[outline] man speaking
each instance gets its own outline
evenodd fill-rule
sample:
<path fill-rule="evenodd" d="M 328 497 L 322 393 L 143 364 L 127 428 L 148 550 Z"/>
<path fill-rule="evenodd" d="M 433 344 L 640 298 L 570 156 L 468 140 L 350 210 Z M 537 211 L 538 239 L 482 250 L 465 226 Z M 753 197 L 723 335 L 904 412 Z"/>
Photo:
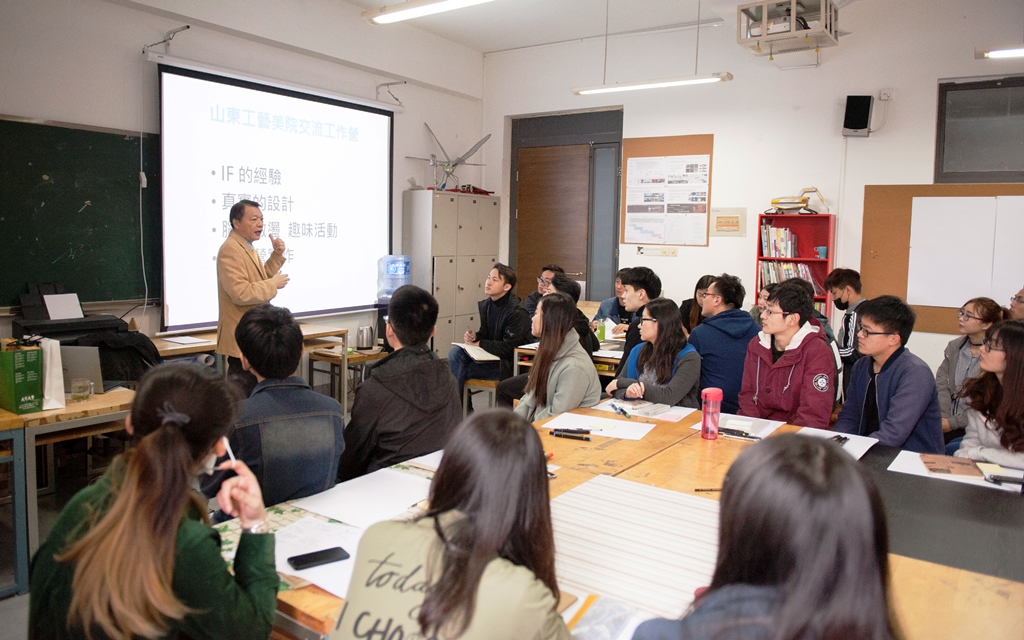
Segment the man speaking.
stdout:
<path fill-rule="evenodd" d="M 263 265 L 252 243 L 260 239 L 263 229 L 263 215 L 259 204 L 250 200 L 241 200 L 232 206 L 229 214 L 232 230 L 218 252 L 217 261 L 219 315 L 216 353 L 226 356 L 228 360 L 228 373 L 240 377 L 252 376 L 243 370 L 240 359 L 240 350 L 235 339 L 235 329 L 243 314 L 251 307 L 268 302 L 289 282 L 289 276 L 279 272 L 285 261 L 285 242 L 279 237 L 269 236 L 273 246 L 273 253 Z"/>

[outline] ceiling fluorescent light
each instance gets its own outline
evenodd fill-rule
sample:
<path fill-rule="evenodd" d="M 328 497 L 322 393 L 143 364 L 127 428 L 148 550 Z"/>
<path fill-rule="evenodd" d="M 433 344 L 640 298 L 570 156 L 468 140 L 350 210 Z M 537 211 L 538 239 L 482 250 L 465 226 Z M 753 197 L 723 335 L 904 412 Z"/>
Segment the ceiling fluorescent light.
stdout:
<path fill-rule="evenodd" d="M 671 79 L 654 80 L 626 83 L 608 84 L 595 86 L 574 88 L 572 92 L 577 95 L 588 95 L 637 90 L 712 83 L 733 80 L 733 74 L 726 72 Z"/>
<path fill-rule="evenodd" d="M 1017 48 L 983 49 L 975 48 L 975 59 L 982 59 L 1020 58 L 1024 56 L 1024 47 L 1015 47 Z"/>
<path fill-rule="evenodd" d="M 386 6 L 366 11 L 360 14 L 376 24 L 387 24 L 421 17 L 484 3 L 493 0 L 411 0 L 404 3 Z"/>

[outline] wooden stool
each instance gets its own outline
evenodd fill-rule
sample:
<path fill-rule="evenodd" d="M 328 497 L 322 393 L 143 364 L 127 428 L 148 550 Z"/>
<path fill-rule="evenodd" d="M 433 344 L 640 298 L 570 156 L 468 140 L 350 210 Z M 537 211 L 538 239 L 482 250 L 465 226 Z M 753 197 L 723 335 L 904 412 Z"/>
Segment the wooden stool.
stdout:
<path fill-rule="evenodd" d="M 484 393 L 488 394 L 488 408 L 495 406 L 496 396 L 496 388 L 498 384 L 497 380 L 470 379 L 465 382 L 463 394 L 463 417 L 465 418 L 468 414 L 469 399 L 473 395 L 479 393 Z"/>

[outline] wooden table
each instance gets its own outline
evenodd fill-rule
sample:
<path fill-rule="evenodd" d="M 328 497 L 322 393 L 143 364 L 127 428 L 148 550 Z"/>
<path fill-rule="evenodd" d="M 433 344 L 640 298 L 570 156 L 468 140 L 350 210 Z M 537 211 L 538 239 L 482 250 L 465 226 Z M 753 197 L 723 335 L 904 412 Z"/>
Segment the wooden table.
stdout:
<path fill-rule="evenodd" d="M 0 431 L 4 431 L 14 429 L 21 429 L 24 425 L 24 419 L 19 415 L 0 409 Z"/>
<path fill-rule="evenodd" d="M 532 367 L 532 361 L 536 354 L 538 349 L 529 349 L 520 347 L 514 350 L 514 360 L 513 375 L 519 375 L 523 373 L 520 369 Z M 597 368 L 599 376 L 614 376 L 622 356 L 612 358 L 603 356 L 592 355 L 591 358 Z"/>
<path fill-rule="evenodd" d="M 383 351 L 372 354 L 358 352 L 348 353 L 346 348 L 342 354 L 313 349 L 308 351 L 309 369 L 309 377 L 311 381 L 315 371 L 328 373 L 330 380 L 330 395 L 339 401 L 347 412 L 347 404 L 348 384 L 347 375 L 349 368 L 358 365 L 364 370 L 366 365 L 370 362 L 384 358 L 389 354 Z M 315 369 L 314 362 L 322 362 L 330 365 L 329 370 Z"/>
<path fill-rule="evenodd" d="M 182 344 L 171 342 L 164 338 L 154 338 L 153 342 L 162 358 L 176 357 L 206 353 L 212 353 L 216 348 L 216 331 L 199 333 L 189 337 L 206 341 L 202 343 Z M 307 323 L 299 323 L 305 341 L 327 337 L 342 337 L 346 346 L 348 330 L 329 326 Z"/>
<path fill-rule="evenodd" d="M 28 538 L 29 554 L 34 553 L 39 545 L 38 515 L 35 452 L 36 440 L 39 436 L 56 432 L 63 432 L 68 435 L 91 435 L 97 425 L 123 420 L 128 415 L 135 392 L 124 389 L 101 394 L 95 394 L 87 401 L 75 403 L 68 402 L 65 408 L 21 415 L 24 422 L 25 482 L 26 492 Z"/>

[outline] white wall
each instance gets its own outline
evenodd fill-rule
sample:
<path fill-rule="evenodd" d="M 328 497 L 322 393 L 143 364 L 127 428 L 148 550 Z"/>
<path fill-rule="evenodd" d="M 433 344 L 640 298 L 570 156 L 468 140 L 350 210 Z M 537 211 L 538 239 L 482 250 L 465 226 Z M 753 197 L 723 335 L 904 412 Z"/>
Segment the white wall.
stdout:
<path fill-rule="evenodd" d="M 484 131 L 508 133 L 505 120 L 511 116 L 622 105 L 625 138 L 714 133 L 712 207 L 745 207 L 748 212 L 747 238 L 711 238 L 708 248 L 680 248 L 678 257 L 637 257 L 634 245 L 620 245 L 620 266 L 648 265 L 661 275 L 667 295 L 677 300 L 692 296 L 693 283 L 701 274 L 727 271 L 754 282 L 758 213 L 767 208 L 771 197 L 795 193 L 807 185 L 819 187 L 838 219 L 836 265 L 859 268 L 864 185 L 932 183 L 937 85 L 939 78 L 1024 73 L 1024 61 L 980 61 L 973 59 L 974 46 L 1021 43 L 1024 5 L 1020 0 L 986 0 L 968 3 L 957 0 L 860 0 L 841 9 L 839 24 L 852 34 L 841 37 L 839 47 L 822 50 L 820 67 L 787 71 L 737 45 L 734 26 L 708 27 L 701 29 L 699 72 L 730 71 L 736 79 L 728 83 L 584 97 L 571 94 L 572 87 L 602 84 L 603 41 L 598 39 L 485 55 L 484 72 Z M 695 30 L 613 37 L 608 45 L 608 82 L 693 74 Z M 881 88 L 894 88 L 896 98 L 888 105 L 875 101 L 874 127 L 880 127 L 887 107 L 885 126 L 867 138 L 844 139 L 840 133 L 847 94 L 877 94 Z M 486 187 L 507 194 L 508 141 L 485 148 Z M 949 336 L 917 334 L 910 347 L 937 368 Z M 507 200 L 501 245 L 507 249 Z"/>
<path fill-rule="evenodd" d="M 426 163 L 404 159 L 408 155 L 424 157 L 438 151 L 422 123 L 428 122 L 451 153 L 461 153 L 481 137 L 482 55 L 405 25 L 396 30 L 371 28 L 354 7 L 338 0 L 305 0 L 298 11 L 293 3 L 244 0 L 219 0 L 215 3 L 178 1 L 113 3 L 97 0 L 4 0 L 0 5 L 0 114 L 133 131 L 159 132 L 157 65 L 143 61 L 142 46 L 161 40 L 167 31 L 190 22 L 193 29 L 176 35 L 168 52 L 174 56 L 366 99 L 375 99 L 375 85 L 418 73 L 414 83 L 391 88 L 406 106 L 395 118 L 394 167 L 394 250 L 401 251 L 401 193 L 414 181 L 420 185 L 432 185 L 432 173 Z M 369 321 L 368 313 L 316 320 L 353 329 Z M 149 309 L 140 328 L 151 334 L 159 329 L 159 310 Z M 459 171 L 462 180 L 480 184 L 480 169 L 473 167 Z M 10 336 L 10 318 L 0 318 L 0 336 Z M 112 306 L 109 311 L 121 315 L 128 306 Z"/>

